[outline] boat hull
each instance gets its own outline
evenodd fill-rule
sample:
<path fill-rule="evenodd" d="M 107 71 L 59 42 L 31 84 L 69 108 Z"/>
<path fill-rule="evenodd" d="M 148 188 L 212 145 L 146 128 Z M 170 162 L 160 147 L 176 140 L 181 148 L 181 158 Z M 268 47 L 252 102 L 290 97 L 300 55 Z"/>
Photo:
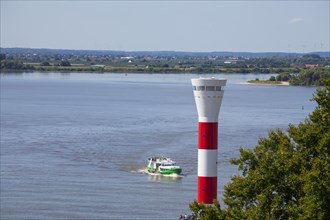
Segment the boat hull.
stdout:
<path fill-rule="evenodd" d="M 156 170 L 152 168 L 147 168 L 146 170 L 148 173 L 157 174 L 157 173 L 163 175 L 179 174 L 181 174 L 182 170 L 181 168 L 170 169 L 162 171 Z"/>
<path fill-rule="evenodd" d="M 174 168 L 176 169 L 172 169 L 161 171 L 160 170 L 160 174 L 165 175 L 175 174 L 179 174 L 183 171 L 182 170 L 181 168 Z"/>

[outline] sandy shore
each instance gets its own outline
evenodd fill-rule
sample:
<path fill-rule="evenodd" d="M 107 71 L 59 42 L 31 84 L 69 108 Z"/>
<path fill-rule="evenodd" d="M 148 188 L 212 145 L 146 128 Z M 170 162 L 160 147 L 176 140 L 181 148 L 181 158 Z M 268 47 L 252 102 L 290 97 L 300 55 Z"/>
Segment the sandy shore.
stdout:
<path fill-rule="evenodd" d="M 282 80 L 280 84 L 274 84 L 260 83 L 254 83 L 244 82 L 238 84 L 251 85 L 260 85 L 275 86 L 288 86 L 290 85 L 289 82 L 283 81 Z"/>

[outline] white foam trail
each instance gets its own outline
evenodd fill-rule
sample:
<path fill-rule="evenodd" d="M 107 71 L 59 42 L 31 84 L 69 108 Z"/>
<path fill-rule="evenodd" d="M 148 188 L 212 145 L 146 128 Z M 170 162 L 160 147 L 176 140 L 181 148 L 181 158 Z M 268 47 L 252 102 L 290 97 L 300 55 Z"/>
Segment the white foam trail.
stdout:
<path fill-rule="evenodd" d="M 175 174 L 177 173 L 172 174 L 168 174 L 152 173 L 149 172 L 145 169 L 141 169 L 139 170 L 135 170 L 130 172 L 138 173 L 149 174 L 147 175 L 154 176 L 167 177 L 178 178 L 182 178 L 186 175 L 182 174 Z"/>

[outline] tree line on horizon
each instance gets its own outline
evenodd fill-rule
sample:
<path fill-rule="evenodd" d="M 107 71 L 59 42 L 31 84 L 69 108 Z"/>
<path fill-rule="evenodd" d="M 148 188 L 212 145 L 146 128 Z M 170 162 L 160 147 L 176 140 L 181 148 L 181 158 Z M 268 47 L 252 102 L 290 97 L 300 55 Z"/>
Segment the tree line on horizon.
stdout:
<path fill-rule="evenodd" d="M 269 81 L 289 81 L 291 85 L 302 85 L 306 86 L 315 85 L 317 86 L 322 85 L 321 79 L 330 77 L 330 58 L 325 58 L 315 54 L 306 54 L 301 57 L 277 57 L 255 58 L 244 59 L 242 58 L 198 58 L 190 59 L 168 57 L 166 58 L 149 58 L 144 57 L 136 58 L 128 57 L 123 59 L 118 57 L 113 60 L 107 60 L 103 57 L 90 57 L 85 55 L 81 58 L 67 55 L 41 56 L 35 56 L 21 57 L 21 55 L 14 56 L 10 54 L 0 54 L 1 68 L 1 72 L 22 71 L 49 71 L 84 72 L 143 73 L 237 73 L 276 73 L 280 75 L 270 77 Z M 86 60 L 82 64 L 76 64 L 77 61 L 82 62 L 82 58 Z M 313 68 L 307 68 L 305 64 L 313 65 Z"/>
<path fill-rule="evenodd" d="M 52 55 L 56 55 L 60 54 L 69 55 L 80 55 L 101 56 L 105 55 L 122 56 L 146 56 L 169 57 L 206 57 L 210 56 L 227 57 L 247 57 L 251 58 L 274 57 L 300 57 L 306 54 L 316 54 L 322 57 L 330 57 L 330 51 L 324 51 L 304 53 L 294 52 L 236 52 L 224 51 L 202 52 L 176 51 L 131 51 L 109 50 L 87 50 L 59 49 L 35 48 L 0 48 L 1 53 L 8 54 L 29 54 Z"/>

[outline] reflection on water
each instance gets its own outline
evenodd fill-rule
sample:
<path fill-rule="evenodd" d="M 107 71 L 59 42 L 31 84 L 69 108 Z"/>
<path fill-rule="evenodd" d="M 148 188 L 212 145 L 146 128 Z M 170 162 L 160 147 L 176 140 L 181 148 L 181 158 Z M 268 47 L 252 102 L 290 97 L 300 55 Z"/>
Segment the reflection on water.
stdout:
<path fill-rule="evenodd" d="M 169 175 L 153 174 L 146 174 L 148 175 L 148 179 L 149 181 L 158 182 L 172 183 L 175 182 L 182 182 L 182 178 L 184 178 L 184 175 L 173 174 Z"/>
<path fill-rule="evenodd" d="M 156 182 L 162 182 L 166 183 L 177 182 L 181 182 L 182 180 L 186 175 L 187 174 L 171 174 L 163 175 L 159 173 L 151 173 L 146 170 L 146 168 L 141 168 L 139 169 L 134 169 L 130 171 L 133 173 L 137 173 L 146 176 L 149 181 Z"/>

